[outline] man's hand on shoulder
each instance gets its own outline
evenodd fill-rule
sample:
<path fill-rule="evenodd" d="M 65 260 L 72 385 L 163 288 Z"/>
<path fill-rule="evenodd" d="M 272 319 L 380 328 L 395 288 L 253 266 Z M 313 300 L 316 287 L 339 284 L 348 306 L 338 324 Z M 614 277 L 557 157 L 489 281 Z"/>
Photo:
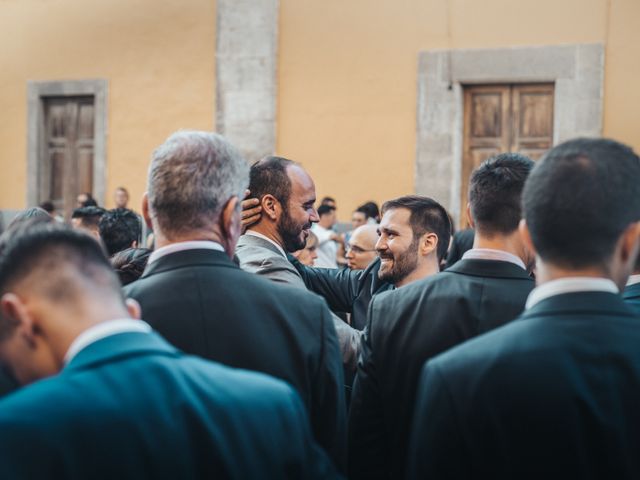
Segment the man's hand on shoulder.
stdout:
<path fill-rule="evenodd" d="M 260 200 L 257 198 L 250 198 L 250 191 L 246 189 L 245 193 L 245 197 L 241 204 L 242 206 L 242 233 L 244 234 L 247 228 L 256 223 L 260 220 L 261 216 L 262 208 L 260 204 Z"/>

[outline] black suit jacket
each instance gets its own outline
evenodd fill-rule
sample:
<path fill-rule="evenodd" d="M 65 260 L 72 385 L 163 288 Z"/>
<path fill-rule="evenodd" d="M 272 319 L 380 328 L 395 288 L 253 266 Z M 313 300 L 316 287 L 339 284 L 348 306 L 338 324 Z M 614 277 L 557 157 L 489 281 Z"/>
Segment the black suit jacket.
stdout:
<path fill-rule="evenodd" d="M 362 340 L 360 360 L 352 397 L 349 421 L 349 469 L 352 478 L 403 478 L 410 423 L 419 373 L 426 360 L 474 336 L 500 326 L 513 319 L 522 312 L 528 295 L 535 285 L 523 269 L 509 262 L 486 260 L 462 260 L 450 269 L 428 278 L 410 284 L 395 291 L 381 294 L 373 298 L 370 309 L 368 325 Z"/>
<path fill-rule="evenodd" d="M 409 478 L 461 478 L 526 479 L 559 478 L 592 479 L 635 479 L 640 478 L 640 350 L 640 319 L 616 294 L 601 292 L 580 292 L 559 295 L 542 300 L 509 325 L 471 341 L 429 362 L 421 377 L 421 386 L 417 397 L 409 459 Z"/>
<path fill-rule="evenodd" d="M 210 250 L 187 250 L 163 256 L 149 265 L 140 279 L 125 288 L 125 294 L 140 303 L 144 319 L 170 342 L 182 350 L 235 367 L 264 372 L 287 381 L 296 388 L 308 410 L 316 439 L 341 469 L 346 464 L 346 408 L 341 357 L 335 331 L 328 308 L 322 299 L 306 291 L 276 284 L 241 270 L 222 252 Z"/>
<path fill-rule="evenodd" d="M 623 298 L 625 302 L 633 307 L 636 311 L 640 312 L 640 283 L 636 283 L 628 286 L 624 289 L 623 294 Z"/>
<path fill-rule="evenodd" d="M 393 285 L 378 278 L 378 273 L 380 266 L 380 259 L 376 258 L 365 270 L 335 269 L 329 268 L 311 268 L 305 266 L 289 254 L 289 259 L 301 275 L 308 289 L 324 297 L 331 309 L 336 312 L 344 312 L 351 313 L 351 327 L 361 330 L 365 327 L 368 307 L 373 295 L 382 292 L 393 289 Z"/>

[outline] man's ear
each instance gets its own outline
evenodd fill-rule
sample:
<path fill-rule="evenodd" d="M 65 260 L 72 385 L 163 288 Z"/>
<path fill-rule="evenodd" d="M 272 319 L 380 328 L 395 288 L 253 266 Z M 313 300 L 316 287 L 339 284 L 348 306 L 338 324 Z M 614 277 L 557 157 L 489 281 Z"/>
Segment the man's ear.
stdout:
<path fill-rule="evenodd" d="M 263 215 L 267 215 L 272 221 L 276 221 L 278 218 L 281 211 L 281 206 L 279 201 L 272 195 L 267 194 L 262 197 L 261 202 L 262 209 Z"/>
<path fill-rule="evenodd" d="M 241 233 L 242 225 L 241 218 L 240 201 L 238 197 L 234 196 L 225 203 L 220 216 L 219 225 L 222 238 L 220 239 L 223 244 L 228 255 L 232 256 L 234 253 L 237 241 Z"/>
<path fill-rule="evenodd" d="M 518 231 L 523 244 L 526 249 L 534 256 L 536 255 L 536 250 L 531 239 L 531 235 L 525 220 L 521 219 L 518 227 Z"/>
<path fill-rule="evenodd" d="M 439 241 L 438 237 L 435 233 L 429 232 L 423 235 L 420 241 L 419 246 L 419 252 L 420 256 L 426 256 L 431 253 L 437 250 L 438 243 Z"/>
<path fill-rule="evenodd" d="M 148 192 L 145 192 L 142 198 L 142 215 L 146 224 L 149 229 L 152 229 L 152 226 L 149 206 L 148 197 Z"/>
<path fill-rule="evenodd" d="M 12 323 L 16 324 L 22 336 L 30 346 L 35 346 L 35 333 L 36 327 L 33 321 L 33 319 L 28 309 L 20 297 L 13 293 L 5 293 L 0 299 L 0 310 L 3 317 L 12 320 Z"/>
<path fill-rule="evenodd" d="M 140 319 L 141 317 L 141 309 L 140 305 L 136 300 L 131 298 L 127 298 L 125 302 L 127 310 L 130 316 L 135 319 Z"/>
<path fill-rule="evenodd" d="M 634 266 L 640 249 L 640 222 L 635 222 L 627 227 L 622 235 L 621 244 L 621 259 L 625 264 L 631 262 Z"/>
<path fill-rule="evenodd" d="M 466 218 L 468 223 L 471 228 L 475 228 L 475 224 L 472 216 L 471 213 L 470 203 L 467 203 L 466 208 Z"/>

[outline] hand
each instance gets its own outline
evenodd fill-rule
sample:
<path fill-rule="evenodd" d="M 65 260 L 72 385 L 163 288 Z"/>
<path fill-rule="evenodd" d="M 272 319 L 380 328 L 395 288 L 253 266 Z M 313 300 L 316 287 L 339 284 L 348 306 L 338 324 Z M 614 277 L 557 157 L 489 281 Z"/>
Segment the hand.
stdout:
<path fill-rule="evenodd" d="M 262 208 L 259 199 L 255 198 L 248 198 L 250 194 L 250 190 L 245 190 L 245 199 L 241 202 L 242 210 L 242 216 L 241 220 L 242 224 L 242 233 L 244 233 L 248 227 L 254 224 L 260 220 L 261 216 Z"/>

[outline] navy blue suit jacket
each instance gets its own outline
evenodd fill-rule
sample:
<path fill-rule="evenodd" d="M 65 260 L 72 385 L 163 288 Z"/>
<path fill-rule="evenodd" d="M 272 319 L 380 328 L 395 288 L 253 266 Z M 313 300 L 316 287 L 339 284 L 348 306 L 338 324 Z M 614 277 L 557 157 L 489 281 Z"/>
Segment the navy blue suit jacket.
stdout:
<path fill-rule="evenodd" d="M 468 342 L 430 361 L 423 372 L 417 397 L 409 459 L 409 478 L 460 478 L 529 479 L 557 478 L 602 479 L 640 478 L 640 340 L 640 319 L 616 294 L 601 292 L 579 292 L 559 295 L 542 300 L 510 324 Z"/>
<path fill-rule="evenodd" d="M 59 375 L 34 383 L 4 398 L 0 403 L 0 476 L 7 479 L 95 479 L 296 478 L 336 478 L 331 461 L 313 441 L 305 408 L 295 391 L 285 383 L 262 374 L 233 369 L 181 353 L 155 334 L 130 332 L 113 335 L 97 341 L 79 352 Z"/>
<path fill-rule="evenodd" d="M 628 286 L 624 289 L 623 294 L 623 298 L 625 302 L 633 307 L 637 311 L 640 313 L 640 283 L 636 283 Z"/>

